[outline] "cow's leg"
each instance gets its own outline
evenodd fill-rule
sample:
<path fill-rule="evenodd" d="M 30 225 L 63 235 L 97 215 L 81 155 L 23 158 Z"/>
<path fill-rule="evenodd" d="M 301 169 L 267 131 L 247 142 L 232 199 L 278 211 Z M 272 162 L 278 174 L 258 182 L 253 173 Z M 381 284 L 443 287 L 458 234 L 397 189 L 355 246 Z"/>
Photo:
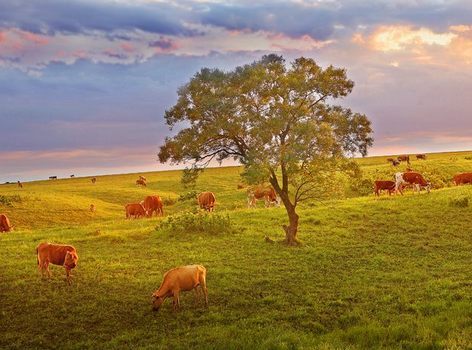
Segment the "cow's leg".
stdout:
<path fill-rule="evenodd" d="M 194 289 L 195 293 L 195 304 L 197 305 L 199 301 L 199 292 L 198 287 L 197 285 Z"/>
<path fill-rule="evenodd" d="M 44 263 L 44 267 L 46 271 L 49 278 L 51 278 L 52 275 L 51 274 L 49 267 L 49 261 L 45 261 Z"/>
<path fill-rule="evenodd" d="M 208 293 L 206 285 L 206 279 L 204 275 L 201 275 L 199 279 L 200 279 L 200 283 L 201 289 L 203 292 L 205 299 L 205 305 L 208 306 Z"/>
<path fill-rule="evenodd" d="M 179 309 L 180 309 L 180 305 L 179 290 L 178 290 L 174 292 L 173 299 L 173 310 L 176 311 Z"/>
<path fill-rule="evenodd" d="M 71 285 L 71 273 L 70 268 L 69 270 L 66 266 L 65 271 L 66 269 L 66 278 L 68 285 Z"/>

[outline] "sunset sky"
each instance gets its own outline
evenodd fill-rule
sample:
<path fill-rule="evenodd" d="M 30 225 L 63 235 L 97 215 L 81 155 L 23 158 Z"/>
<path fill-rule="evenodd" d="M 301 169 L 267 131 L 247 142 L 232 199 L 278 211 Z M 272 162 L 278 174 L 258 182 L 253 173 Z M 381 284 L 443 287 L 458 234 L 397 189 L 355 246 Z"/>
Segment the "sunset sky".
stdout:
<path fill-rule="evenodd" d="M 262 55 L 273 52 L 284 56 L 288 62 L 299 56 L 313 57 L 319 64 L 345 67 L 355 86 L 352 94 L 340 102 L 358 112 L 365 113 L 373 123 L 375 143 L 370 155 L 472 149 L 472 1 L 420 0 L 394 0 L 186 1 L 118 0 L 114 1 L 28 0 L 1 0 L 0 9 L 0 181 L 40 179 L 49 176 L 86 175 L 166 169 L 155 160 L 159 145 L 170 132 L 163 122 L 163 112 L 176 102 L 178 88 L 203 66 L 227 69 L 259 59 Z"/>

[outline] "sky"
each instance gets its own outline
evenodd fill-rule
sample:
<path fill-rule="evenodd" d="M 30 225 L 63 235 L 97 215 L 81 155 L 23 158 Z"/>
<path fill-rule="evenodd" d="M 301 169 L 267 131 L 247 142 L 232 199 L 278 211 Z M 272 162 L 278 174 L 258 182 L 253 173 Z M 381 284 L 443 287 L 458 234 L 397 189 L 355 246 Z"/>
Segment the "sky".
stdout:
<path fill-rule="evenodd" d="M 169 165 L 157 163 L 157 153 L 165 137 L 173 134 L 164 123 L 163 113 L 176 102 L 178 89 L 203 67 L 231 70 L 237 66 L 255 61 L 269 53 L 283 55 L 288 62 L 300 56 L 310 57 L 323 67 L 330 65 L 346 68 L 348 77 L 356 82 L 353 92 L 339 103 L 365 114 L 372 122 L 375 142 L 368 154 L 376 155 L 472 149 L 472 0 L 342 0 L 242 1 L 193 0 L 173 1 L 143 0 L 0 0 L 0 181 L 43 179 L 49 176 L 79 176 L 169 169 Z"/>

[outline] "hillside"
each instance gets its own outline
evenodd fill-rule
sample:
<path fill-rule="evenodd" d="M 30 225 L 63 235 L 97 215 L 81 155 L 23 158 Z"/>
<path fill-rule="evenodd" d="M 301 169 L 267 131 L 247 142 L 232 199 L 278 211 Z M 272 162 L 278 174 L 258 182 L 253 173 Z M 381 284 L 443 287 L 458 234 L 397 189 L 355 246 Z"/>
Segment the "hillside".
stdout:
<path fill-rule="evenodd" d="M 0 348 L 23 349 L 29 348 L 106 349 L 140 348 L 187 349 L 292 349 L 296 348 L 343 349 L 468 349 L 472 348 L 472 207 L 465 202 L 472 200 L 472 186 L 450 187 L 450 180 L 455 172 L 472 171 L 472 152 L 430 154 L 427 161 L 412 161 L 412 168 L 424 172 L 436 188 L 429 194 L 397 196 L 358 196 L 362 189 L 347 187 L 346 198 L 304 204 L 300 209 L 302 248 L 292 248 L 264 242 L 265 235 L 282 240 L 281 224 L 287 222 L 284 208 L 246 209 L 246 189 L 238 189 L 240 167 L 208 169 L 198 181 L 197 190 L 212 190 L 217 196 L 216 212 L 212 214 L 214 230 L 200 230 L 198 225 L 205 216 L 184 213 L 195 211 L 196 205 L 193 200 L 179 201 L 179 196 L 188 192 L 180 186 L 180 171 L 144 173 L 148 180 L 148 188 L 135 187 L 136 174 L 100 176 L 95 186 L 86 178 L 31 182 L 19 189 L 14 185 L 0 185 L 0 212 L 7 214 L 17 230 L 0 236 Z M 173 314 L 169 299 L 159 313 L 151 312 L 151 293 L 159 287 L 163 273 L 175 265 L 201 263 L 208 269 L 209 309 L 194 304 L 193 293 L 182 294 L 182 311 Z M 65 284 L 63 267 L 52 266 L 52 280 L 41 280 L 36 267 L 35 247 L 41 241 L 74 244 L 80 256 L 72 287 Z M 125 220 L 123 205 L 157 193 L 166 200 L 165 218 Z M 389 178 L 405 165 L 395 168 L 385 162 L 385 156 L 359 159 L 366 183 L 374 178 Z M 98 211 L 93 214 L 88 210 L 92 202 Z M 178 230 L 186 224 L 188 230 Z"/>

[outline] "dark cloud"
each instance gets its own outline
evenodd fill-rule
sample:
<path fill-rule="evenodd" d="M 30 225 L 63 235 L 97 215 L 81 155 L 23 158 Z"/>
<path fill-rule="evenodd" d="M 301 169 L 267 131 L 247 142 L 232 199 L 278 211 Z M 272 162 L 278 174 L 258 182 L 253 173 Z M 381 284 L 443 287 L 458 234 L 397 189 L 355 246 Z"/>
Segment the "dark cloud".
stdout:
<path fill-rule="evenodd" d="M 95 2 L 89 1 L 79 1 L 45 0 L 39 1 L 20 0 L 16 1 L 0 1 L 0 26 L 7 27 L 17 27 L 24 30 L 36 33 L 44 33 L 53 34 L 57 32 L 66 33 L 81 33 L 94 30 L 108 32 L 119 30 L 141 30 L 146 32 L 170 35 L 196 35 L 194 31 L 188 29 L 182 23 L 186 15 L 185 11 L 170 5 L 161 3 L 133 5 L 108 1 Z"/>
<path fill-rule="evenodd" d="M 163 49 L 168 49 L 172 48 L 173 44 L 173 42 L 172 41 L 168 39 L 163 38 L 149 43 L 150 48 L 151 47 L 155 47 Z"/>

